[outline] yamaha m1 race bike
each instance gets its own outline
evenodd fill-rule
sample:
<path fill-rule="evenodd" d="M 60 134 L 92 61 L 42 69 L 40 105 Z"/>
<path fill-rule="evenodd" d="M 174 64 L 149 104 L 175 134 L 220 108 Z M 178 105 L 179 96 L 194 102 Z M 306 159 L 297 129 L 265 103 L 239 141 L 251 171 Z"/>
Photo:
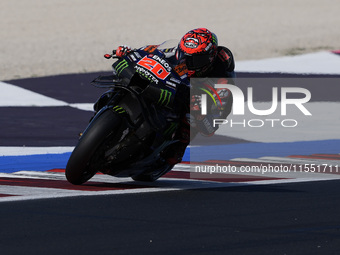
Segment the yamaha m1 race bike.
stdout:
<path fill-rule="evenodd" d="M 118 60 L 113 63 L 113 75 L 96 77 L 91 83 L 96 86 L 109 89 L 97 101 L 94 105 L 95 114 L 80 138 L 68 161 L 65 172 L 67 180 L 71 183 L 77 185 L 83 184 L 94 176 L 97 172 L 118 177 L 130 177 L 137 181 L 154 181 L 171 170 L 175 166 L 167 163 L 166 158 L 172 144 L 179 142 L 173 138 L 180 123 L 180 114 L 188 104 L 189 93 L 189 82 L 184 68 L 173 65 L 166 57 L 161 45 L 157 46 L 153 45 L 134 50 L 122 57 L 117 57 L 114 52 L 104 56 L 109 59 L 113 58 Z"/>

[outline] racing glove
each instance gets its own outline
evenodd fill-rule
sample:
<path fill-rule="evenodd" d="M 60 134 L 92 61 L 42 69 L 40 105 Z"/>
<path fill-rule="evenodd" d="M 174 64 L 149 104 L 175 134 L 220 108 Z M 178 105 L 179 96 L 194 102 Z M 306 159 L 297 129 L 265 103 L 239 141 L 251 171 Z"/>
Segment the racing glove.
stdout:
<path fill-rule="evenodd" d="M 132 51 L 131 47 L 126 45 L 122 45 L 118 47 L 115 54 L 116 54 L 117 57 L 122 57 L 128 54 Z"/>
<path fill-rule="evenodd" d="M 211 115 L 212 114 L 205 115 L 201 115 L 201 96 L 199 95 L 194 95 L 191 97 L 190 108 L 190 113 L 187 117 L 191 127 L 195 129 L 200 133 L 205 136 L 212 136 L 218 128 L 213 126 L 213 119 Z"/>
<path fill-rule="evenodd" d="M 217 94 L 213 94 L 214 99 L 215 103 L 212 101 L 210 97 L 206 98 L 208 99 L 207 105 L 208 103 L 208 112 L 205 116 L 201 114 L 201 110 L 202 104 L 200 95 L 192 95 L 190 102 L 190 114 L 188 120 L 191 126 L 198 130 L 201 134 L 205 136 L 209 136 L 213 135 L 219 126 L 214 124 L 214 119 L 218 118 L 219 119 L 225 119 L 229 115 L 231 111 L 233 98 L 231 93 L 229 89 L 216 89 Z"/>

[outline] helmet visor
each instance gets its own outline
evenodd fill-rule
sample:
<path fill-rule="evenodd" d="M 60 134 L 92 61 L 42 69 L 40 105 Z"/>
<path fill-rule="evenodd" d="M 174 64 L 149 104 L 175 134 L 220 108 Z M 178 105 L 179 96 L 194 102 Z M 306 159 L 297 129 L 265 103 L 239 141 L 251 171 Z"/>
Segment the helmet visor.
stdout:
<path fill-rule="evenodd" d="M 189 70 L 196 70 L 204 67 L 210 64 L 211 64 L 210 54 L 201 54 L 199 55 L 185 56 L 186 62 L 186 64 Z"/>

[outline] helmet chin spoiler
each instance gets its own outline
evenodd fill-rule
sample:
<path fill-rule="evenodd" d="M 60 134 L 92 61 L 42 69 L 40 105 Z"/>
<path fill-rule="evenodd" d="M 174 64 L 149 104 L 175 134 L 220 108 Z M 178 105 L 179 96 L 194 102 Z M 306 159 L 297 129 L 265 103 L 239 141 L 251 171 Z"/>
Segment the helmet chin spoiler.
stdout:
<path fill-rule="evenodd" d="M 208 55 L 210 54 L 204 54 L 202 55 L 197 55 L 187 56 L 185 57 L 186 61 L 186 64 L 189 70 L 193 70 L 200 69 L 211 64 L 211 56 Z"/>

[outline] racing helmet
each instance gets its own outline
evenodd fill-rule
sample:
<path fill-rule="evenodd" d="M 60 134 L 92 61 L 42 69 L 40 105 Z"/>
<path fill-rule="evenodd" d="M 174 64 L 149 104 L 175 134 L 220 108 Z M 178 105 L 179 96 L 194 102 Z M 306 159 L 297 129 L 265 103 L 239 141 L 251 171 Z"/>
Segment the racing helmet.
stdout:
<path fill-rule="evenodd" d="M 198 28 L 189 31 L 182 37 L 178 45 L 176 52 L 176 57 L 179 63 L 185 63 L 188 69 L 188 73 L 189 77 L 194 76 L 201 76 L 208 72 L 212 66 L 214 62 L 217 55 L 217 51 L 218 43 L 217 36 L 206 28 Z"/>

